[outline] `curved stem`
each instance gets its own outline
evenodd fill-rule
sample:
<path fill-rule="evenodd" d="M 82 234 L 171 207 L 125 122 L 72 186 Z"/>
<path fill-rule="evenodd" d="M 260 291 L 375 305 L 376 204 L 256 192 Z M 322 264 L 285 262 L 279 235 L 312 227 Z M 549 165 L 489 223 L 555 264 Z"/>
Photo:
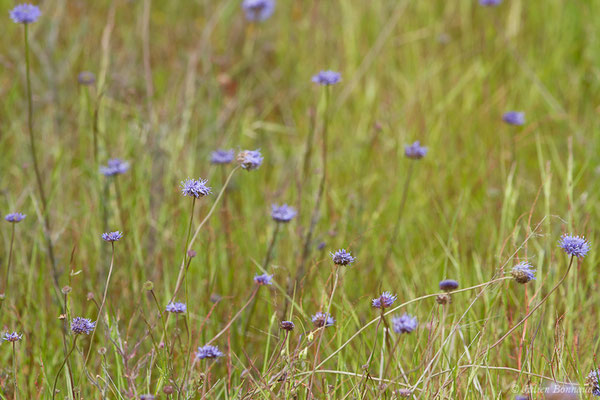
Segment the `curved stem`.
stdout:
<path fill-rule="evenodd" d="M 77 339 L 78 335 L 74 336 L 73 343 L 71 348 L 65 357 L 65 358 L 60 366 L 55 379 L 53 387 L 52 398 L 54 400 L 55 398 L 58 379 L 62 370 L 71 354 L 74 351 L 76 344 Z"/>
<path fill-rule="evenodd" d="M 236 314 L 227 324 L 222 330 L 209 341 L 205 345 L 209 345 L 212 343 L 219 337 L 228 330 L 232 323 L 236 320 L 252 301 L 256 295 L 260 286 L 256 285 L 248 300 L 244 305 Z"/>
<path fill-rule="evenodd" d="M 18 400 L 18 391 L 17 372 L 17 368 L 16 353 L 15 348 L 16 342 L 12 342 L 12 357 L 13 355 L 12 364 L 13 369 L 14 387 L 14 400 Z"/>
<path fill-rule="evenodd" d="M 384 266 L 387 265 L 393 251 L 393 247 L 396 242 L 406 201 L 408 192 L 409 185 L 412 177 L 414 163 L 410 162 L 408 170 L 404 184 L 401 202 L 400 203 L 397 214 L 397 218 L 394 225 L 393 232 L 388 245 L 388 249 L 385 256 L 384 262 Z"/>
<path fill-rule="evenodd" d="M 12 224 L 11 237 L 8 260 L 7 264 L 5 282 L 4 289 L 4 294 L 3 292 L 4 296 L 8 290 L 9 284 L 9 277 L 10 271 L 13 252 L 14 239 L 15 233 L 15 225 L 14 223 Z"/>

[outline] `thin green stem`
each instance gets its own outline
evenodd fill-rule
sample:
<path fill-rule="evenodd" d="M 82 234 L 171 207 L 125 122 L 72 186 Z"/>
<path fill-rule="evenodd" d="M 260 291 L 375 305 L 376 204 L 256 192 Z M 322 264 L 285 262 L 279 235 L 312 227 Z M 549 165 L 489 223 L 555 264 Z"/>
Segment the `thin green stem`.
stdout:
<path fill-rule="evenodd" d="M 67 362 L 67 361 L 71 354 L 74 350 L 76 346 L 76 342 L 78 337 L 76 334 L 73 339 L 73 343 L 71 348 L 65 357 L 58 371 L 54 382 L 52 394 L 52 399 L 54 400 L 55 399 L 56 391 L 57 384 L 60 373 Z"/>
<path fill-rule="evenodd" d="M 11 235 L 10 247 L 9 250 L 9 254 L 7 264 L 5 280 L 4 290 L 3 294 L 6 295 L 9 285 L 9 279 L 13 250 L 15 231 L 15 225 L 13 222 L 12 226 Z"/>
<path fill-rule="evenodd" d="M 13 369 L 14 389 L 14 400 L 18 400 L 18 391 L 17 370 L 17 365 L 16 352 L 15 348 L 16 342 L 12 341 L 12 365 Z"/>
<path fill-rule="evenodd" d="M 384 260 L 384 266 L 388 264 L 390 258 L 398 236 L 402 218 L 407 198 L 408 192 L 409 187 L 413 172 L 414 162 L 410 162 L 407 174 L 405 180 L 403 188 L 402 198 L 397 212 L 397 217 L 394 225 L 393 232 L 390 238 L 387 251 Z"/>

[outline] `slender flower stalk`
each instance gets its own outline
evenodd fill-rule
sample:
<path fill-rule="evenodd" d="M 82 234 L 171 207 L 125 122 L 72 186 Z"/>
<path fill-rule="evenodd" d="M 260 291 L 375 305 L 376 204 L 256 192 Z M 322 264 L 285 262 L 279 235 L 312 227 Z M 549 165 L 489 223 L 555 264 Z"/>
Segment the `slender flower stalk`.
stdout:
<path fill-rule="evenodd" d="M 405 179 L 403 188 L 401 201 L 400 201 L 396 216 L 396 220 L 393 229 L 385 256 L 383 265 L 386 266 L 389 261 L 396 243 L 406 202 L 411 179 L 413 174 L 414 164 L 412 161 L 409 165 L 407 173 Z"/>
<path fill-rule="evenodd" d="M 72 346 L 70 350 L 69 350 L 60 366 L 54 381 L 52 393 L 52 400 L 55 400 L 57 384 L 61 372 L 68 360 L 70 356 L 75 349 L 78 336 L 76 334 L 73 339 Z M 75 394 L 73 392 L 73 398 L 75 398 Z M 91 347 L 91 342 L 90 344 L 90 349 Z M 88 350 L 88 354 L 89 356 L 89 352 Z"/>
<path fill-rule="evenodd" d="M 19 390 L 18 389 L 17 370 L 17 366 L 16 351 L 15 347 L 16 345 L 16 341 L 12 341 L 12 366 L 13 370 L 14 388 L 14 400 L 18 400 L 18 394 Z"/>
<path fill-rule="evenodd" d="M 6 296 L 7 290 L 8 292 L 9 282 L 9 278 L 12 258 L 13 254 L 13 250 L 15 233 L 15 224 L 12 224 L 10 244 L 6 270 L 5 280 L 3 293 L 2 294 Z M 2 303 L 4 302 L 0 302 L 0 308 L 1 310 Z"/>

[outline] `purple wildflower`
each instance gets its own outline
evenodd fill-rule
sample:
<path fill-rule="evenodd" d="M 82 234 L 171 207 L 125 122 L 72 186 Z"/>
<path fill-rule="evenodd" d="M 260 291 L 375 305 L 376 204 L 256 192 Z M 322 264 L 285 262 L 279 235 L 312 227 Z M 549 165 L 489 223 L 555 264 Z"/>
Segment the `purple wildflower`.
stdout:
<path fill-rule="evenodd" d="M 99 170 L 101 174 L 108 177 L 120 175 L 126 173 L 129 169 L 130 165 L 129 162 L 122 160 L 118 158 L 109 159 L 106 166 L 101 166 Z"/>
<path fill-rule="evenodd" d="M 266 20 L 273 14 L 275 6 L 275 0 L 244 0 L 242 3 L 242 7 L 245 13 L 246 19 L 253 22 L 261 22 Z"/>
<path fill-rule="evenodd" d="M 405 313 L 401 316 L 399 316 L 392 318 L 392 328 L 394 332 L 398 334 L 409 333 L 413 331 L 417 328 L 418 324 L 417 318 Z"/>
<path fill-rule="evenodd" d="M 78 74 L 77 80 L 78 78 L 78 83 L 82 85 L 89 86 L 93 85 L 96 81 L 96 77 L 94 76 L 96 75 L 91 72 L 87 71 L 83 71 Z"/>
<path fill-rule="evenodd" d="M 291 221 L 297 214 L 296 210 L 292 207 L 291 207 L 286 204 L 281 205 L 283 206 L 278 206 L 273 203 L 271 215 L 274 221 L 284 223 Z"/>
<path fill-rule="evenodd" d="M 204 179 L 199 178 L 198 180 L 189 178 L 181 182 L 181 189 L 183 196 L 187 196 L 196 198 L 200 198 L 211 194 L 211 188 L 206 185 L 208 181 Z"/>
<path fill-rule="evenodd" d="M 440 281 L 439 286 L 440 290 L 445 291 L 450 291 L 455 290 L 459 287 L 459 283 L 455 280 L 451 279 L 448 279 Z"/>
<path fill-rule="evenodd" d="M 238 153 L 237 159 L 240 164 L 242 168 L 248 170 L 248 171 L 258 169 L 262 163 L 264 159 L 259 150 L 245 150 Z"/>
<path fill-rule="evenodd" d="M 185 303 L 184 303 L 174 302 L 176 303 L 171 303 L 167 304 L 166 308 L 165 308 L 167 312 L 179 314 L 180 313 L 185 313 L 187 308 Z"/>
<path fill-rule="evenodd" d="M 295 324 L 291 321 L 282 321 L 280 324 L 281 329 L 288 331 L 292 331 L 295 327 Z"/>
<path fill-rule="evenodd" d="M 312 77 L 312 82 L 316 83 L 323 86 L 332 85 L 336 84 L 341 81 L 341 74 L 337 72 L 329 70 L 321 71 L 317 74 Z"/>
<path fill-rule="evenodd" d="M 480 5 L 492 7 L 493 6 L 497 6 L 501 4 L 502 0 L 479 0 Z"/>
<path fill-rule="evenodd" d="M 273 275 L 270 275 L 265 273 L 265 274 L 260 275 L 256 274 L 254 278 L 254 282 L 259 285 L 272 285 L 273 282 L 272 281 Z"/>
<path fill-rule="evenodd" d="M 405 156 L 410 159 L 420 159 L 424 157 L 427 153 L 428 150 L 427 147 L 421 146 L 419 141 L 415 141 L 413 144 L 405 146 Z"/>
<path fill-rule="evenodd" d="M 115 242 L 121 239 L 123 236 L 122 232 L 118 231 L 114 231 L 114 232 L 103 233 L 102 235 L 102 239 L 108 242 Z"/>
<path fill-rule="evenodd" d="M 2 340 L 9 342 L 15 342 L 20 341 L 23 335 L 16 332 L 11 332 L 13 333 L 7 332 L 2 336 Z"/>
<path fill-rule="evenodd" d="M 331 256 L 334 263 L 334 264 L 339 265 L 345 266 L 351 264 L 357 259 L 351 255 L 349 251 L 348 253 L 345 249 L 341 249 L 332 254 L 330 251 L 330 256 Z"/>
<path fill-rule="evenodd" d="M 26 215 L 19 212 L 14 212 L 16 213 L 10 213 L 5 216 L 5 220 L 8 222 L 13 223 L 18 223 L 25 219 L 26 217 Z"/>
<path fill-rule="evenodd" d="M 502 119 L 507 124 L 520 126 L 525 124 L 525 112 L 510 111 L 503 114 Z"/>
<path fill-rule="evenodd" d="M 232 162 L 235 156 L 234 149 L 228 150 L 217 149 L 217 150 L 212 152 L 211 155 L 211 163 L 214 164 L 228 164 Z"/>
<path fill-rule="evenodd" d="M 600 397 L 600 369 L 596 369 L 589 372 L 588 376 L 587 376 L 585 381 L 586 385 L 590 386 L 592 390 L 592 394 L 597 397 Z"/>
<path fill-rule="evenodd" d="M 41 12 L 38 6 L 26 3 L 15 6 L 10 12 L 10 16 L 12 20 L 16 23 L 27 24 L 35 22 L 41 16 Z"/>
<path fill-rule="evenodd" d="M 381 296 L 372 300 L 372 305 L 375 309 L 376 308 L 384 309 L 389 307 L 396 301 L 397 297 L 397 296 L 388 291 L 381 293 Z"/>
<path fill-rule="evenodd" d="M 154 400 L 155 398 L 155 396 L 151 394 L 142 394 L 144 395 L 140 395 L 140 400 Z"/>
<path fill-rule="evenodd" d="M 583 237 L 567 235 L 566 234 L 561 237 L 561 239 L 559 242 L 559 247 L 561 248 L 569 255 L 581 258 L 585 257 L 589 250 L 589 242 Z"/>
<path fill-rule="evenodd" d="M 198 360 L 207 359 L 215 359 L 224 355 L 218 348 L 219 347 L 208 345 L 204 345 L 206 346 L 199 347 L 196 353 L 196 357 Z"/>
<path fill-rule="evenodd" d="M 312 316 L 312 321 L 315 327 L 317 328 L 333 326 L 335 322 L 335 319 L 329 314 L 327 314 L 322 312 L 318 312 Z"/>
<path fill-rule="evenodd" d="M 90 319 L 79 317 L 74 317 L 71 322 L 71 331 L 75 334 L 84 334 L 88 335 L 94 330 L 96 323 L 91 321 Z"/>
<path fill-rule="evenodd" d="M 523 284 L 527 283 L 532 280 L 535 280 L 535 269 L 527 262 L 525 261 L 520 263 L 513 267 L 511 273 L 516 282 Z"/>

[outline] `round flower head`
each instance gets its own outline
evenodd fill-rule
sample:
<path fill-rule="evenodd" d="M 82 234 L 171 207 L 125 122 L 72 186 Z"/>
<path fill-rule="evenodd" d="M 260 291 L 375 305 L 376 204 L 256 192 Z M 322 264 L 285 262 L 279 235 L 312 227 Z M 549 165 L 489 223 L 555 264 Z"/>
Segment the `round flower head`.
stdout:
<path fill-rule="evenodd" d="M 273 14 L 275 6 L 275 0 L 244 0 L 242 3 L 242 7 L 245 13 L 246 19 L 253 22 L 261 22 L 266 20 Z"/>
<path fill-rule="evenodd" d="M 183 196 L 187 196 L 196 198 L 200 198 L 211 194 L 211 188 L 206 185 L 208 181 L 200 178 L 198 180 L 189 178 L 181 182 L 181 189 Z"/>
<path fill-rule="evenodd" d="M 271 275 L 264 273 L 266 274 L 259 275 L 255 275 L 254 280 L 255 283 L 259 285 L 272 285 L 272 281 L 273 275 Z"/>
<path fill-rule="evenodd" d="M 155 398 L 155 396 L 151 394 L 142 394 L 144 395 L 140 395 L 140 400 L 154 400 Z"/>
<path fill-rule="evenodd" d="M 600 397 L 600 369 L 595 369 L 597 370 L 592 370 L 588 375 L 585 381 L 586 385 L 590 386 L 592 391 L 592 394 L 597 397 Z"/>
<path fill-rule="evenodd" d="M 116 158 L 112 159 L 109 159 L 106 166 L 101 166 L 99 170 L 101 174 L 108 177 L 115 176 L 126 173 L 129 169 L 130 164 L 126 161 Z"/>
<path fill-rule="evenodd" d="M 11 333 L 7 332 L 2 336 L 2 340 L 9 342 L 16 342 L 21 340 L 22 336 L 22 334 L 18 334 L 17 332 L 13 332 Z"/>
<path fill-rule="evenodd" d="M 427 147 L 421 146 L 419 141 L 415 141 L 413 144 L 405 146 L 405 155 L 407 158 L 414 159 L 420 159 L 424 157 L 427 153 L 428 150 Z"/>
<path fill-rule="evenodd" d="M 196 353 L 196 357 L 198 360 L 207 359 L 215 359 L 223 356 L 224 354 L 217 348 L 219 347 L 208 345 L 204 345 L 206 346 L 199 347 Z"/>
<path fill-rule="evenodd" d="M 503 114 L 502 119 L 507 124 L 520 126 L 525 124 L 525 116 L 524 112 L 510 111 Z"/>
<path fill-rule="evenodd" d="M 331 256 L 334 263 L 334 264 L 339 265 L 345 266 L 351 264 L 357 259 L 353 257 L 352 258 L 351 254 L 344 249 L 340 249 L 334 253 L 330 253 L 330 257 Z"/>
<path fill-rule="evenodd" d="M 167 312 L 174 313 L 185 313 L 187 308 L 185 303 L 174 302 L 176 303 L 171 303 L 167 304 L 166 308 L 165 308 Z"/>
<path fill-rule="evenodd" d="M 386 291 L 381 294 L 381 296 L 372 300 L 372 305 L 375 309 L 376 308 L 384 309 L 389 307 L 396 301 L 397 297 L 398 296 L 394 295 L 390 292 Z"/>
<path fill-rule="evenodd" d="M 211 163 L 214 164 L 228 164 L 232 162 L 234 158 L 235 154 L 233 149 L 229 150 L 225 150 L 219 149 L 217 150 L 212 152 L 211 155 Z"/>
<path fill-rule="evenodd" d="M 319 312 L 318 312 L 312 316 L 312 321 L 315 327 L 317 328 L 333 326 L 335 322 L 335 319 L 330 315 L 325 313 Z"/>
<path fill-rule="evenodd" d="M 123 236 L 122 232 L 118 231 L 114 231 L 114 232 L 103 233 L 102 235 L 102 239 L 108 242 L 115 242 L 121 239 Z"/>
<path fill-rule="evenodd" d="M 89 86 L 93 85 L 96 81 L 96 77 L 95 76 L 92 72 L 87 71 L 83 71 L 78 74 L 77 80 L 78 78 L 78 83 L 82 85 Z"/>
<path fill-rule="evenodd" d="M 19 212 L 15 212 L 17 213 L 10 213 L 5 216 L 5 220 L 8 222 L 13 223 L 18 223 L 25 219 L 26 217 L 26 215 Z"/>
<path fill-rule="evenodd" d="M 515 395 L 515 400 L 530 400 L 529 396 L 525 395 L 517 395 L 516 397 Z"/>
<path fill-rule="evenodd" d="M 286 223 L 292 220 L 297 214 L 296 210 L 292 207 L 291 207 L 286 204 L 281 205 L 283 206 L 278 206 L 273 203 L 271 215 L 273 220 L 277 222 Z"/>
<path fill-rule="evenodd" d="M 262 163 L 264 159 L 259 150 L 245 150 L 238 153 L 237 160 L 240 164 L 242 168 L 248 171 L 258 169 Z"/>
<path fill-rule="evenodd" d="M 584 237 L 574 236 L 564 234 L 559 241 L 559 247 L 561 248 L 569 255 L 581 258 L 585 257 L 589 250 L 589 244 Z"/>
<path fill-rule="evenodd" d="M 444 280 L 440 281 L 439 286 L 440 290 L 445 291 L 450 291 L 455 290 L 459 287 L 459 283 L 455 280 L 449 279 Z"/>
<path fill-rule="evenodd" d="M 338 84 L 341 80 L 341 74 L 337 72 L 329 70 L 321 71 L 317 74 L 312 77 L 311 81 L 318 84 L 324 86 Z"/>
<path fill-rule="evenodd" d="M 288 331 L 292 331 L 295 327 L 295 324 L 291 321 L 282 321 L 280 324 L 281 329 Z"/>
<path fill-rule="evenodd" d="M 497 6 L 501 4 L 502 0 L 479 0 L 480 5 L 485 6 Z"/>
<path fill-rule="evenodd" d="M 392 328 L 394 332 L 398 334 L 409 333 L 413 331 L 417 328 L 418 324 L 417 318 L 405 313 L 401 316 L 399 316 L 392 318 Z"/>
<path fill-rule="evenodd" d="M 535 280 L 535 269 L 527 262 L 525 261 L 520 263 L 513 267 L 511 273 L 516 282 L 521 284 L 525 284 L 532 280 Z"/>
<path fill-rule="evenodd" d="M 80 317 L 74 317 L 71 322 L 71 331 L 75 334 L 84 334 L 89 335 L 93 331 L 96 324 L 89 319 Z"/>
<path fill-rule="evenodd" d="M 31 23 L 36 22 L 41 15 L 41 11 L 37 6 L 30 4 L 25 3 L 15 6 L 10 12 L 10 16 L 12 20 L 16 23 L 27 24 Z"/>

